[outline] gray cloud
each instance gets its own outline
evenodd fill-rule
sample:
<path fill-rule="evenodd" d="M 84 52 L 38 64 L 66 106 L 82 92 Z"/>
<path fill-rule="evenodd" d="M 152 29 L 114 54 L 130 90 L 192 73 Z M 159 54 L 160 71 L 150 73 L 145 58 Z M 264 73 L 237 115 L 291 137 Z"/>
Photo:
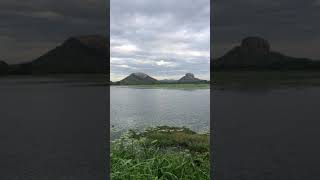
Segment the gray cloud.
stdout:
<path fill-rule="evenodd" d="M 10 63 L 14 63 L 32 60 L 46 52 L 48 50 L 58 45 L 67 38 L 71 36 L 87 34 L 107 34 L 107 20 L 106 11 L 108 3 L 102 0 L 69 0 L 65 1 L 59 0 L 30 0 L 26 1 L 16 0 L 1 0 L 0 5 L 0 58 Z"/>
<path fill-rule="evenodd" d="M 319 22 L 320 16 L 320 5 L 319 0 L 244 0 L 240 1 L 236 0 L 218 0 L 213 1 L 212 12 L 214 13 L 213 24 L 213 47 L 214 57 L 218 57 L 222 55 L 233 46 L 246 36 L 260 36 L 270 41 L 273 50 L 281 52 L 290 55 L 300 57 L 307 57 L 316 59 L 320 59 L 320 51 L 318 50 L 320 42 L 320 35 L 319 37 L 320 26 Z"/>
<path fill-rule="evenodd" d="M 195 1 L 191 0 L 164 0 L 160 1 L 140 0 L 111 0 L 111 79 L 116 80 L 120 79 L 133 72 L 141 71 L 158 78 L 177 78 L 188 72 L 193 72 L 199 77 L 207 79 L 209 78 L 210 23 L 210 11 L 209 0 L 199 0 Z"/>

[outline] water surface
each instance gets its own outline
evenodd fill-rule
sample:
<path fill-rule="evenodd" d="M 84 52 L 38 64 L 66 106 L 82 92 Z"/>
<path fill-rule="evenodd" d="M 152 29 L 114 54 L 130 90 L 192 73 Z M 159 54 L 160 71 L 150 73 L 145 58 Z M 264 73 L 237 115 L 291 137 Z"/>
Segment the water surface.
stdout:
<path fill-rule="evenodd" d="M 213 110 L 213 120 L 215 124 L 216 162 L 216 179 L 231 180 L 282 180 L 286 179 L 295 180 L 315 180 L 320 179 L 320 143 L 318 139 L 320 136 L 320 116 L 319 112 L 320 102 L 320 87 L 315 86 L 303 87 L 291 87 L 283 88 L 273 87 L 263 88 L 244 88 L 236 89 L 220 88 L 213 90 L 212 94 Z"/>
<path fill-rule="evenodd" d="M 111 125 L 114 129 L 112 134 L 113 138 L 118 137 L 123 132 L 129 129 L 143 130 L 145 128 L 163 125 L 189 128 L 197 132 L 209 132 L 210 108 L 210 89 L 200 89 L 184 90 L 180 89 L 146 88 L 138 88 L 122 86 L 112 86 L 110 90 L 111 112 Z"/>
<path fill-rule="evenodd" d="M 47 77 L 4 77 L 0 78 L 0 140 L 1 144 L 0 153 L 0 179 L 7 180 L 58 180 L 75 179 L 79 180 L 98 179 L 103 179 L 105 171 L 105 154 L 104 150 L 105 140 L 105 125 L 108 117 L 106 113 L 108 92 L 106 87 L 98 86 L 88 86 L 89 83 L 98 83 L 82 76 L 77 78 Z"/>

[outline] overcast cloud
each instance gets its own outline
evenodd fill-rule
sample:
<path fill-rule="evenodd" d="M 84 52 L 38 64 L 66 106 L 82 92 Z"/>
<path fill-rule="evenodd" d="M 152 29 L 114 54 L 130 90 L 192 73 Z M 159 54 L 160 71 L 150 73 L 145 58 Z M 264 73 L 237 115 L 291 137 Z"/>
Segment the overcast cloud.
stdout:
<path fill-rule="evenodd" d="M 47 51 L 55 47 L 71 36 L 79 35 L 96 34 L 106 35 L 107 31 L 107 18 L 106 13 L 107 1 L 103 0 L 0 0 L 0 59 L 10 63 L 15 63 L 29 61 L 38 57 Z"/>
<path fill-rule="evenodd" d="M 198 77 L 205 79 L 209 79 L 210 39 L 210 11 L 209 0 L 163 0 L 159 1 L 147 0 L 111 0 L 111 32 L 110 36 L 111 50 L 111 80 L 119 80 L 133 72 L 143 72 L 159 79 L 178 79 L 188 72 L 194 73 Z"/>
<path fill-rule="evenodd" d="M 320 45 L 320 25 L 319 21 L 320 17 L 320 0 L 234 0 L 215 0 L 212 5 L 213 9 L 212 10 L 214 16 L 213 21 L 213 57 L 218 57 L 222 55 L 247 36 L 260 36 L 270 41 L 273 50 L 281 52 L 287 55 L 299 57 L 306 57 L 320 60 L 320 53 L 319 49 Z"/>

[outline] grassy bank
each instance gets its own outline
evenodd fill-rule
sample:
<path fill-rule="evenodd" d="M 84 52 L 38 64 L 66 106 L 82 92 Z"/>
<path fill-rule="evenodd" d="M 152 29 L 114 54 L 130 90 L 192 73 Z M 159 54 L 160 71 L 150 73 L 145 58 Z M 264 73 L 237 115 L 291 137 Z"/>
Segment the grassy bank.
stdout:
<path fill-rule="evenodd" d="M 111 143 L 111 178 L 114 180 L 125 180 L 129 179 L 133 180 L 150 179 L 154 180 L 159 179 L 179 179 L 190 180 L 188 179 L 206 180 L 210 179 L 209 170 L 210 172 L 209 141 L 209 134 L 198 134 L 186 128 L 179 128 L 164 126 L 160 126 L 162 127 L 152 128 L 142 132 L 130 131 Z"/>
<path fill-rule="evenodd" d="M 142 88 L 153 89 L 151 88 L 158 89 L 190 89 L 208 89 L 210 88 L 210 84 L 209 83 L 205 84 L 206 83 L 192 84 L 185 84 L 163 83 L 165 84 L 161 84 L 143 85 L 130 85 L 130 87 L 137 88 Z"/>

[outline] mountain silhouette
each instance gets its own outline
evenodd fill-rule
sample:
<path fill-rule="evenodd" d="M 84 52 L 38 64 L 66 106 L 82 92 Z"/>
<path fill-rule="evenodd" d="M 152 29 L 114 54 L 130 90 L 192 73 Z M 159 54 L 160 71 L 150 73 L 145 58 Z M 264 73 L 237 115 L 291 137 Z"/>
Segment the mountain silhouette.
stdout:
<path fill-rule="evenodd" d="M 202 81 L 200 80 L 201 79 L 195 78 L 194 74 L 190 73 L 188 73 L 177 81 L 180 83 L 190 83 Z"/>
<path fill-rule="evenodd" d="M 208 81 L 195 78 L 194 74 L 190 73 L 188 73 L 184 76 L 178 80 L 167 80 L 169 79 L 162 80 L 158 80 L 146 74 L 141 72 L 136 72 L 138 73 L 133 73 L 128 76 L 122 80 L 120 81 L 111 83 L 111 84 L 116 85 L 139 85 L 158 84 L 178 84 L 201 83 L 208 83 Z"/>
<path fill-rule="evenodd" d="M 69 38 L 60 45 L 53 49 L 36 59 L 32 61 L 19 64 L 11 65 L 10 68 L 10 74 L 45 74 L 72 73 L 107 73 L 108 68 L 109 52 L 108 54 L 109 43 L 106 37 L 98 35 L 89 35 L 85 36 L 78 36 Z"/>
<path fill-rule="evenodd" d="M 72 37 L 67 40 L 61 45 L 50 51 L 45 54 L 32 62 L 32 73 L 107 73 L 107 63 L 109 56 L 107 53 L 107 44 L 109 43 L 105 37 L 97 35 L 93 35 L 91 36 L 86 36 Z"/>
<path fill-rule="evenodd" d="M 155 84 L 159 83 L 159 81 L 144 73 L 138 72 L 137 73 L 133 73 L 128 76 L 119 82 L 119 84 L 124 85 L 142 84 Z"/>
<path fill-rule="evenodd" d="M 304 58 L 298 58 L 287 56 L 277 52 L 271 51 L 271 46 L 268 41 L 262 38 L 258 37 L 248 37 L 243 39 L 240 46 L 236 46 L 220 58 L 213 60 L 211 64 L 214 70 L 235 69 L 251 69 L 255 70 L 260 69 L 285 69 L 289 70 L 300 69 L 320 69 L 320 61 L 315 61 L 310 59 Z"/>

